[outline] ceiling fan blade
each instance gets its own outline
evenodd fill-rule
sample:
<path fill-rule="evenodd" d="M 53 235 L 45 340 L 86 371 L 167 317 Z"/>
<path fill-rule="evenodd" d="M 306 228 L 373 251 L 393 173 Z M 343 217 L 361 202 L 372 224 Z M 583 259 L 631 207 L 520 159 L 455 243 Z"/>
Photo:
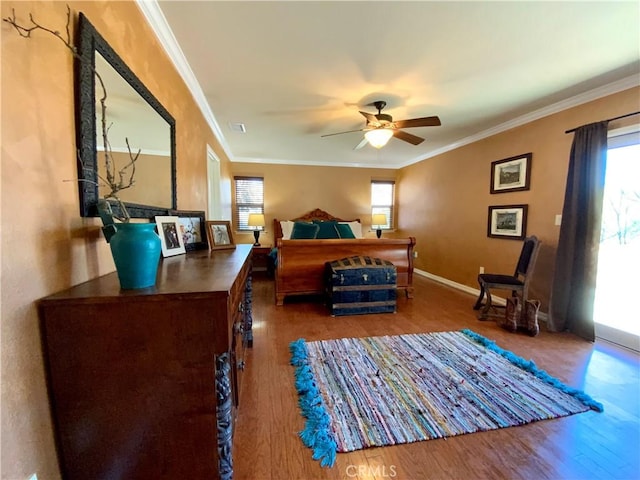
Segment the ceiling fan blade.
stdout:
<path fill-rule="evenodd" d="M 339 135 L 347 133 L 360 132 L 364 130 L 362 129 L 358 129 L 354 130 L 346 131 L 334 133 L 329 134 L 321 135 L 321 137 L 326 137 L 330 136 Z"/>
<path fill-rule="evenodd" d="M 417 127 L 436 126 L 440 126 L 441 122 L 438 116 L 430 116 L 432 117 L 427 117 L 396 121 L 395 124 L 397 128 L 408 128 Z"/>
<path fill-rule="evenodd" d="M 354 147 L 354 150 L 358 150 L 364 147 L 368 142 L 368 141 L 366 137 L 364 137 L 361 142 Z"/>
<path fill-rule="evenodd" d="M 394 137 L 414 145 L 417 145 L 423 142 L 424 140 L 423 138 L 410 134 L 401 130 L 394 130 L 393 133 Z"/>
<path fill-rule="evenodd" d="M 376 122 L 376 123 L 378 122 L 377 117 L 373 114 L 361 111 L 358 113 L 360 113 L 367 119 L 367 123 Z"/>

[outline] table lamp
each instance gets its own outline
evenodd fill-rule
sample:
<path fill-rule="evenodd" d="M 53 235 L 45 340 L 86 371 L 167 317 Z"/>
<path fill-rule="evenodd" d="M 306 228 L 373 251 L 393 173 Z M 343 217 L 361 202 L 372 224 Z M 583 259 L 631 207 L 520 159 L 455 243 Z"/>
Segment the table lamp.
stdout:
<path fill-rule="evenodd" d="M 386 214 L 373 214 L 372 217 L 372 227 L 377 226 L 378 227 L 376 231 L 377 238 L 380 238 L 382 233 L 381 227 L 386 226 L 387 222 L 387 219 Z"/>
<path fill-rule="evenodd" d="M 260 231 L 260 227 L 265 227 L 265 219 L 264 214 L 249 214 L 248 222 L 248 226 L 255 228 L 253 232 L 255 240 L 254 246 L 260 246 L 259 239 Z"/>

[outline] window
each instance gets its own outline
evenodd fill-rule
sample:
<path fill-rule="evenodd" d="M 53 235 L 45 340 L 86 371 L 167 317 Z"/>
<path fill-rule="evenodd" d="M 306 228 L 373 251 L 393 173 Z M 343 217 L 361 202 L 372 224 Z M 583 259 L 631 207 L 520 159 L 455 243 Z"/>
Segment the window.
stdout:
<path fill-rule="evenodd" d="M 249 214 L 254 213 L 264 214 L 264 179 L 261 177 L 234 177 L 235 187 L 235 197 L 236 209 L 234 218 L 234 222 L 237 230 L 242 231 L 254 231 L 255 227 L 249 227 L 248 222 Z M 263 226 L 258 229 L 262 230 Z"/>
<path fill-rule="evenodd" d="M 595 332 L 597 337 L 616 343 L 635 350 L 640 350 L 640 325 L 637 321 L 637 307 L 634 300 L 637 295 L 637 269 L 628 267 L 640 264 L 640 124 L 609 131 L 600 243 L 599 247 L 594 312 Z"/>
<path fill-rule="evenodd" d="M 387 224 L 379 228 L 388 230 L 391 229 L 394 224 L 393 212 L 394 210 L 394 193 L 395 181 L 371 181 L 371 211 L 372 215 L 377 214 L 385 214 L 387 219 Z"/>

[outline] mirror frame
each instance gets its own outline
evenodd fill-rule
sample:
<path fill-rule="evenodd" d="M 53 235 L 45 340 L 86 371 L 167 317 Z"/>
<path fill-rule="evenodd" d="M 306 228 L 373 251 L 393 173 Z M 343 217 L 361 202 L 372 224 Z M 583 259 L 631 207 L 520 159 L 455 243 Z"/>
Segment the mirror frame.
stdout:
<path fill-rule="evenodd" d="M 78 30 L 79 34 L 78 53 L 81 58 L 76 60 L 76 111 L 80 213 L 82 217 L 98 217 L 97 203 L 99 198 L 97 170 L 97 151 L 95 89 L 95 54 L 97 51 L 170 126 L 171 160 L 171 205 L 164 207 L 124 202 L 131 218 L 151 218 L 157 215 L 165 215 L 168 210 L 177 208 L 176 159 L 176 141 L 175 120 L 171 115 L 123 61 L 89 21 L 85 15 L 80 12 Z M 111 204 L 115 211 L 119 215 L 117 204 Z"/>

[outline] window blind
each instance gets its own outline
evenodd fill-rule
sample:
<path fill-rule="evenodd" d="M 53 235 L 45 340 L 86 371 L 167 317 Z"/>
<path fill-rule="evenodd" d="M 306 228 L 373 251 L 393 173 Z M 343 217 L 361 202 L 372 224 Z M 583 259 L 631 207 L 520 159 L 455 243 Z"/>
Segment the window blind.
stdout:
<path fill-rule="evenodd" d="M 253 213 L 264 214 L 264 179 L 261 177 L 239 177 L 234 177 L 235 189 L 235 199 L 236 209 L 234 215 L 234 222 L 237 230 L 242 231 L 253 231 L 255 227 L 248 227 L 248 220 L 249 214 Z M 258 228 L 263 231 L 263 226 Z"/>
<path fill-rule="evenodd" d="M 387 224 L 381 227 L 381 229 L 391 229 L 394 224 L 393 212 L 394 210 L 394 193 L 395 181 L 371 181 L 371 214 L 385 214 L 387 219 Z"/>

